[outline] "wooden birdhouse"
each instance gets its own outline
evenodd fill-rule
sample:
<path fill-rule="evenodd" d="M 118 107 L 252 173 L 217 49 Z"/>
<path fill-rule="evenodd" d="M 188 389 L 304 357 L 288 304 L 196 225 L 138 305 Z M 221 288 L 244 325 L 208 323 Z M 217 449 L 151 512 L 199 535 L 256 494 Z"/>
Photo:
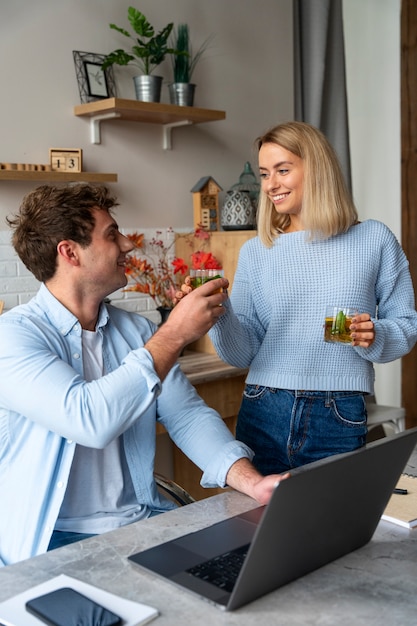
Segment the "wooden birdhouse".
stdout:
<path fill-rule="evenodd" d="M 193 215 L 194 229 L 201 225 L 208 231 L 214 231 L 219 230 L 219 192 L 223 190 L 212 177 L 207 176 L 200 179 L 191 190 L 193 197 Z"/>

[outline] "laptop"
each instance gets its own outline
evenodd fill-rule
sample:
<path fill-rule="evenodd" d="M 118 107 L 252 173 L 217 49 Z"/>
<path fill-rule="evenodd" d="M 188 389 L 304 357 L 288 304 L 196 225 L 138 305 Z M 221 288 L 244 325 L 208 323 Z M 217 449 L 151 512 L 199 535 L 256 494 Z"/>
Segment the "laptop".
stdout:
<path fill-rule="evenodd" d="M 401 474 L 417 442 L 417 427 L 396 435 L 378 440 L 356 451 L 329 457 L 294 470 L 289 478 L 281 482 L 275 490 L 269 503 L 202 529 L 129 556 L 130 561 L 194 593 L 224 610 L 234 610 L 366 544 L 371 538 Z M 236 561 L 235 581 L 227 582 L 227 575 L 234 571 Z"/>

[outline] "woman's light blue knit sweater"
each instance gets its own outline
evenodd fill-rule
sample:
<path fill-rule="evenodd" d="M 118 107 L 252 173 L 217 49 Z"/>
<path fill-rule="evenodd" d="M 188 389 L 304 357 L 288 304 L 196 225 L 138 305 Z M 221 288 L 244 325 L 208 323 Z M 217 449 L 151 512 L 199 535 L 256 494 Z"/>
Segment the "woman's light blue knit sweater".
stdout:
<path fill-rule="evenodd" d="M 381 222 L 369 220 L 349 228 L 349 232 L 321 241 L 308 241 L 304 231 L 279 235 L 272 248 L 266 248 L 257 237 L 245 243 L 242 247 L 230 298 L 225 304 L 227 311 L 210 331 L 210 337 L 219 355 L 224 361 L 239 367 L 250 367 L 246 382 L 275 388 L 332 391 L 347 390 L 373 393 L 374 377 L 373 362 L 383 363 L 397 359 L 409 352 L 417 340 L 417 314 L 415 310 L 414 293 L 406 257 L 393 233 Z M 370 313 L 375 325 L 375 342 L 368 348 L 353 347 L 349 344 L 325 343 L 322 337 L 326 305 L 352 306 L 362 313 Z"/>

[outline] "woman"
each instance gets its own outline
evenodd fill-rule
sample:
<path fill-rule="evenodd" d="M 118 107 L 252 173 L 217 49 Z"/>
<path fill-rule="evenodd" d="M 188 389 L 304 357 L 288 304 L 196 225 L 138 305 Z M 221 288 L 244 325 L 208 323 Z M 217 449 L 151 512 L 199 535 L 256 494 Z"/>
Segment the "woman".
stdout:
<path fill-rule="evenodd" d="M 257 140 L 261 189 L 258 213 L 258 235 L 242 246 L 230 299 L 224 305 L 227 311 L 210 331 L 210 336 L 220 357 L 228 363 L 249 369 L 237 425 L 237 436 L 255 451 L 254 465 L 264 474 L 281 472 L 333 454 L 351 451 L 364 445 L 367 432 L 365 396 L 374 392 L 374 362 L 383 363 L 400 358 L 411 350 L 417 339 L 417 317 L 412 284 L 406 257 L 392 232 L 383 223 L 373 220 L 358 222 L 358 214 L 345 184 L 339 163 L 332 147 L 320 131 L 306 123 L 290 122 L 273 128 Z M 323 341 L 325 309 L 330 305 L 352 307 L 357 311 L 351 322 L 351 345 Z"/>

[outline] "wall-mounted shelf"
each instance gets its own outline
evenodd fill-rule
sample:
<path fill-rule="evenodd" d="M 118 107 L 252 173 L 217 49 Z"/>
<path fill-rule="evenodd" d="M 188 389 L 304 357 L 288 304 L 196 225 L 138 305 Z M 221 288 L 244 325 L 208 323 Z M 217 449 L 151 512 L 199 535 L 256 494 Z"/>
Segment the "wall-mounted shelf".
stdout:
<path fill-rule="evenodd" d="M 117 182 L 117 174 L 113 173 L 85 172 L 72 173 L 68 172 L 42 171 L 31 171 L 9 170 L 0 170 L 0 181 L 4 180 L 23 181 L 39 181 L 62 182 Z"/>
<path fill-rule="evenodd" d="M 226 116 L 225 111 L 212 110 L 190 107 L 115 98 L 110 98 L 76 106 L 73 113 L 77 116 L 90 118 L 91 142 L 97 144 L 101 142 L 100 127 L 102 121 L 117 119 L 146 123 L 161 124 L 163 132 L 163 149 L 171 149 L 171 132 L 174 127 L 207 122 L 223 120 Z"/>

